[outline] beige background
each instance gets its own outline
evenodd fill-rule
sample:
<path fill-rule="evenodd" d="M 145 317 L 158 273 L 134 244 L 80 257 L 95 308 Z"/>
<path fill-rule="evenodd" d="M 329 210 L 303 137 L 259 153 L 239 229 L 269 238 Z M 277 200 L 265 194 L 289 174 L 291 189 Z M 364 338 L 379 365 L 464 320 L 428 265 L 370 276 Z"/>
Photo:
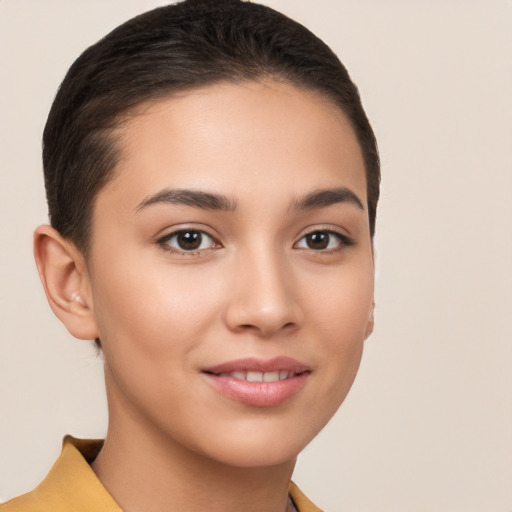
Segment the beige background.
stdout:
<path fill-rule="evenodd" d="M 387 512 L 423 511 L 512 512 L 512 4 L 510 0 L 271 0 L 267 2 L 307 25 L 330 44 L 346 64 L 359 87 L 380 143 L 383 167 L 383 197 L 380 208 L 376 245 L 378 262 L 376 331 L 367 344 L 359 377 L 342 410 L 300 458 L 295 479 L 312 499 L 328 511 Z M 38 282 L 31 254 L 31 231 L 46 218 L 40 157 L 40 137 L 50 103 L 65 72 L 79 52 L 126 18 L 165 2 L 150 0 L 0 0 L 0 348 L 0 501 L 31 489 L 45 474 L 59 452 L 61 437 L 67 432 L 80 436 L 103 436 L 107 420 L 100 362 L 90 344 L 72 339 L 51 314 Z"/>

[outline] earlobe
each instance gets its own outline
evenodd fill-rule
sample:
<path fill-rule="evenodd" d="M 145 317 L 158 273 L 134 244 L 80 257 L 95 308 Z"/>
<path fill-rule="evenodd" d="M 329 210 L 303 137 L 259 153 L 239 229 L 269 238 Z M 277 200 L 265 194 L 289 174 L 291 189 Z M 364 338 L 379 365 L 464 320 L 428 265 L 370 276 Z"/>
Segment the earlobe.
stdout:
<path fill-rule="evenodd" d="M 83 255 L 72 243 L 65 239 L 51 226 L 44 225 L 37 228 L 34 233 L 34 254 L 38 271 L 50 306 L 55 314 L 65 325 L 70 333 L 78 339 L 94 339 L 98 337 L 97 328 L 92 305 L 89 276 Z"/>
<path fill-rule="evenodd" d="M 364 338 L 365 340 L 373 333 L 374 327 L 374 315 L 375 303 L 373 300 L 369 316 L 366 326 Z"/>

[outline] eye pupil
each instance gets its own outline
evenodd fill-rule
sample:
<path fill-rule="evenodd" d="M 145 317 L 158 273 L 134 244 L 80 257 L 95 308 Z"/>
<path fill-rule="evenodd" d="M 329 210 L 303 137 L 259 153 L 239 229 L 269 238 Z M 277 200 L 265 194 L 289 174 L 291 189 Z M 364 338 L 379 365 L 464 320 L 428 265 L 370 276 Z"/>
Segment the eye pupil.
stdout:
<path fill-rule="evenodd" d="M 315 232 L 307 235 L 306 240 L 307 246 L 312 249 L 316 249 L 319 250 L 327 248 L 329 243 L 329 234 L 324 232 Z"/>
<path fill-rule="evenodd" d="M 186 250 L 193 250 L 197 249 L 201 246 L 202 240 L 202 236 L 200 232 L 194 231 L 182 231 L 177 236 L 177 243 L 181 249 Z"/>

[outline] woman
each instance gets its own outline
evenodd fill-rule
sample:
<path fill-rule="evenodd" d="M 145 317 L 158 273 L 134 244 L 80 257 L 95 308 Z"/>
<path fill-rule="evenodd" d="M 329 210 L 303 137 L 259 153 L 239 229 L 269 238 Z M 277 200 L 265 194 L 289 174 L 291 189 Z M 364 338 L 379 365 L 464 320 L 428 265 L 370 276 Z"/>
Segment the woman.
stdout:
<path fill-rule="evenodd" d="M 373 238 L 379 186 L 379 163 L 375 139 L 355 87 L 341 63 L 328 47 L 302 26 L 264 6 L 234 0 L 218 1 L 188 1 L 157 9 L 128 21 L 82 54 L 69 71 L 55 99 L 44 133 L 44 171 L 51 226 L 40 226 L 35 233 L 35 259 L 51 309 L 77 339 L 94 339 L 104 356 L 110 425 L 104 443 L 66 438 L 61 457 L 38 489 L 3 505 L 0 510 L 231 511 L 307 512 L 318 510 L 290 481 L 297 455 L 327 423 L 347 395 L 359 365 L 363 344 L 373 329 Z"/>

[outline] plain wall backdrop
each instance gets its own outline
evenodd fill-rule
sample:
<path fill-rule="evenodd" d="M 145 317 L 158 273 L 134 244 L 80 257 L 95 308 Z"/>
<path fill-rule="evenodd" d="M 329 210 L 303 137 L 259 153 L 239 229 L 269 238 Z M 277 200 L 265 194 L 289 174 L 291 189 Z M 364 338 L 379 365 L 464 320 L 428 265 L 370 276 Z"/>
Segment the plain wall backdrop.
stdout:
<path fill-rule="evenodd" d="M 350 395 L 334 419 L 300 457 L 294 478 L 312 500 L 327 511 L 382 512 L 510 512 L 512 508 L 512 5 L 511 0 L 267 0 L 270 5 L 305 24 L 328 43 L 346 65 L 360 90 L 380 145 L 383 172 L 382 195 L 377 226 L 376 330 L 366 345 L 361 369 Z M 74 340 L 51 314 L 37 276 L 31 250 L 33 227 L 47 220 L 40 152 L 41 134 L 54 94 L 68 67 L 82 50 L 127 18 L 166 2 L 147 0 L 0 0 L 0 501 L 29 490 L 41 480 L 59 453 L 63 434 L 100 438 L 106 431 L 106 414 L 101 361 L 91 343 Z"/>

